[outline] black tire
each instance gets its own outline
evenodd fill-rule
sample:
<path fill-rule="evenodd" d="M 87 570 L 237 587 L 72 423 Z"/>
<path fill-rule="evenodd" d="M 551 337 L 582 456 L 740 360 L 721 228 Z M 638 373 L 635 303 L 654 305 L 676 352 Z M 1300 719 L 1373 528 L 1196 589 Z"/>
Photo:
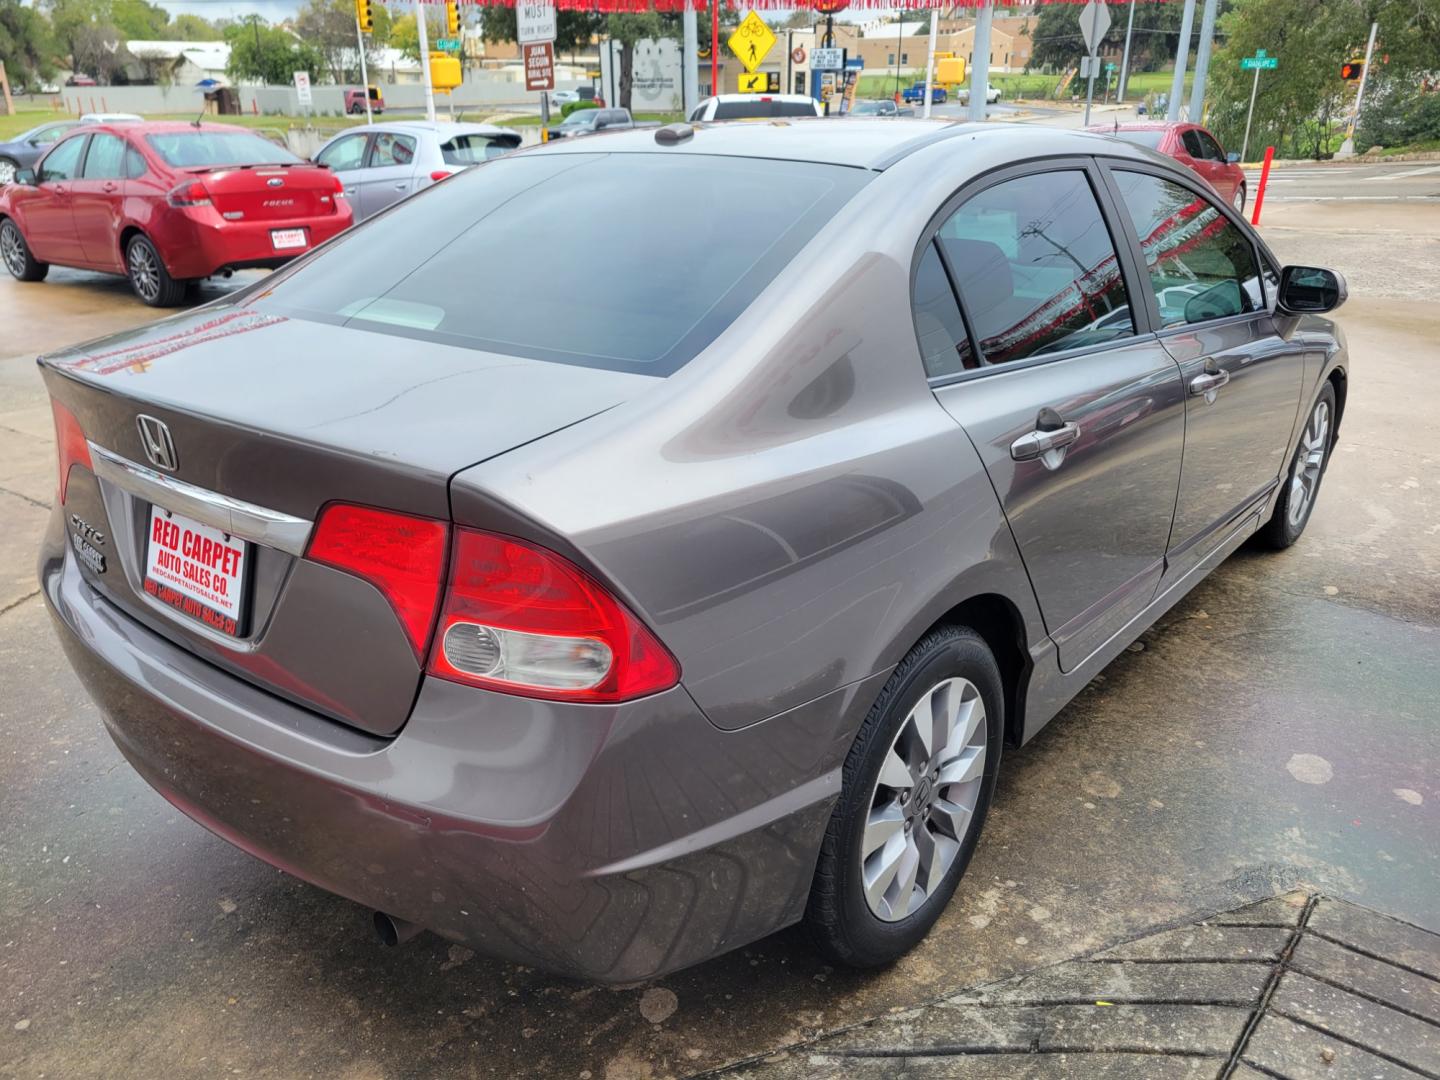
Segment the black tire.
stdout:
<path fill-rule="evenodd" d="M 817 948 L 835 963 L 855 967 L 878 967 L 895 961 L 921 941 L 945 909 L 975 850 L 992 799 L 1002 748 L 1004 698 L 1000 672 L 993 655 L 979 634 L 965 627 L 943 627 L 928 634 L 897 666 L 865 720 L 843 766 L 842 792 L 825 833 L 804 920 Z M 936 685 L 951 677 L 970 681 L 985 707 L 985 760 L 971 821 L 945 874 L 913 913 L 889 922 L 872 911 L 861 880 L 863 832 L 882 767 L 913 706 Z"/>
<path fill-rule="evenodd" d="M 34 258 L 20 229 L 10 218 L 0 219 L 0 261 L 3 261 L 8 271 L 18 280 L 24 282 L 40 282 L 48 275 L 49 265 Z"/>
<path fill-rule="evenodd" d="M 142 234 L 136 234 L 126 246 L 126 262 L 127 276 L 134 292 L 148 306 L 163 308 L 178 306 L 184 302 L 189 282 L 172 278 L 154 245 Z"/>
<path fill-rule="evenodd" d="M 1275 550 L 1282 550 L 1294 544 L 1302 534 L 1314 509 L 1335 441 L 1336 421 L 1336 397 L 1333 384 L 1327 380 L 1309 410 L 1295 451 L 1281 480 L 1281 490 L 1271 517 L 1257 534 L 1263 544 Z M 1297 509 L 1297 501 L 1303 498 L 1304 504 Z M 1319 451 L 1318 463 L 1313 457 Z M 1323 410 L 1323 426 L 1319 424 Z"/>
<path fill-rule="evenodd" d="M 1238 213 L 1243 217 L 1245 212 L 1247 197 L 1247 190 L 1246 185 L 1242 183 L 1238 188 L 1236 197 L 1232 204 Z"/>

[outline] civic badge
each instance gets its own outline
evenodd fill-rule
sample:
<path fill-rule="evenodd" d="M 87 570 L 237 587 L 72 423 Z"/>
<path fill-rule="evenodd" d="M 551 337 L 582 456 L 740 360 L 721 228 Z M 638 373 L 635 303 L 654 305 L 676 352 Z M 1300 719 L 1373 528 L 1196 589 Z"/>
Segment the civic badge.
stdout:
<path fill-rule="evenodd" d="M 178 467 L 178 460 L 172 438 L 167 425 L 162 420 L 143 414 L 137 416 L 137 426 L 139 430 L 144 451 L 148 460 L 157 468 L 172 472 Z"/>

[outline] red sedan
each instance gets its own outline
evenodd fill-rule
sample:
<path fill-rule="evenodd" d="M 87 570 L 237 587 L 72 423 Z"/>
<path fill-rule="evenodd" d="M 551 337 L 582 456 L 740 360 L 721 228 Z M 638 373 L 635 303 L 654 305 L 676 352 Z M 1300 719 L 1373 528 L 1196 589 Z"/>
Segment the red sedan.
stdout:
<path fill-rule="evenodd" d="M 0 191 L 0 257 L 13 276 L 23 281 L 42 281 L 52 264 L 125 274 L 144 303 L 161 308 L 182 303 L 189 283 L 228 270 L 278 267 L 347 228 L 354 219 L 337 176 L 250 132 L 233 126 L 180 123 L 131 123 L 84 126 L 55 144 L 35 166 Z"/>
<path fill-rule="evenodd" d="M 1147 147 L 1182 162 L 1202 177 L 1223 197 L 1243 213 L 1246 200 L 1246 185 L 1238 154 L 1226 154 L 1216 138 L 1205 128 L 1191 123 L 1158 121 L 1152 122 L 1141 121 L 1114 125 L 1093 125 L 1089 130 L 1110 135 L 1128 142 Z"/>

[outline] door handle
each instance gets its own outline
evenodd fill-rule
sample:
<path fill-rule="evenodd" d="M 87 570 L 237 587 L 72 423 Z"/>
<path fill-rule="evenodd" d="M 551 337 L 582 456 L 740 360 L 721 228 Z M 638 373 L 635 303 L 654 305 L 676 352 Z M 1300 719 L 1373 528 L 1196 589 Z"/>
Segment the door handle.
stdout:
<path fill-rule="evenodd" d="M 404 191 L 408 186 L 408 182 L 399 182 L 395 184 L 395 189 L 400 191 Z"/>
<path fill-rule="evenodd" d="M 1079 426 L 1072 422 L 1066 422 L 1055 428 L 1039 428 L 1019 437 L 1011 444 L 1010 453 L 1014 461 L 1026 461 L 1040 459 L 1050 469 L 1058 468 L 1063 460 L 1065 448 L 1076 442 L 1081 434 Z"/>
<path fill-rule="evenodd" d="M 118 189 L 118 184 L 111 182 L 107 182 L 102 185 L 102 190 L 106 193 L 112 193 Z"/>
<path fill-rule="evenodd" d="M 1189 384 L 1189 394 L 1198 396 L 1203 395 L 1208 403 L 1213 403 L 1216 399 L 1218 389 L 1226 385 L 1232 379 L 1229 370 L 1218 369 L 1211 363 L 1207 363 L 1206 368 L 1202 373 L 1192 378 Z"/>

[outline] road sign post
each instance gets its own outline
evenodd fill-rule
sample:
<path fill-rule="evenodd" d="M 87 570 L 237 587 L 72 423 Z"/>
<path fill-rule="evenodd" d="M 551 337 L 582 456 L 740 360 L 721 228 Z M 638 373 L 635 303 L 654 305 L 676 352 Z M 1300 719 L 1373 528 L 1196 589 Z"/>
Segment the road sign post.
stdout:
<path fill-rule="evenodd" d="M 1266 69 L 1275 69 L 1278 65 L 1278 58 L 1268 56 L 1267 51 L 1263 49 L 1257 49 L 1255 56 L 1242 58 L 1240 62 L 1242 70 L 1249 69 L 1255 71 L 1252 86 L 1252 93 L 1247 114 L 1247 118 L 1241 153 L 1242 163 L 1246 158 L 1255 104 L 1258 93 L 1258 83 L 1260 71 Z"/>
<path fill-rule="evenodd" d="M 313 104 L 313 98 L 309 73 L 304 71 L 297 71 L 292 74 L 297 96 L 297 104 L 308 116 Z"/>
<path fill-rule="evenodd" d="M 518 0 L 515 6 L 517 31 L 516 40 L 521 47 L 527 91 L 540 91 L 541 141 L 548 138 L 550 94 L 554 87 L 553 43 L 557 35 L 557 17 L 553 0 Z"/>
<path fill-rule="evenodd" d="M 1107 4 L 1089 0 L 1079 15 L 1080 30 L 1088 53 L 1088 71 L 1086 104 L 1084 118 L 1084 125 L 1089 126 L 1093 100 L 1094 80 L 1100 65 L 1098 61 L 1098 48 L 1111 24 L 1111 18 Z"/>
<path fill-rule="evenodd" d="M 366 51 L 364 38 L 365 28 L 362 24 L 361 17 L 361 3 L 357 2 L 355 6 L 357 41 L 361 79 L 367 125 L 373 123 L 372 109 L 369 91 Z"/>

